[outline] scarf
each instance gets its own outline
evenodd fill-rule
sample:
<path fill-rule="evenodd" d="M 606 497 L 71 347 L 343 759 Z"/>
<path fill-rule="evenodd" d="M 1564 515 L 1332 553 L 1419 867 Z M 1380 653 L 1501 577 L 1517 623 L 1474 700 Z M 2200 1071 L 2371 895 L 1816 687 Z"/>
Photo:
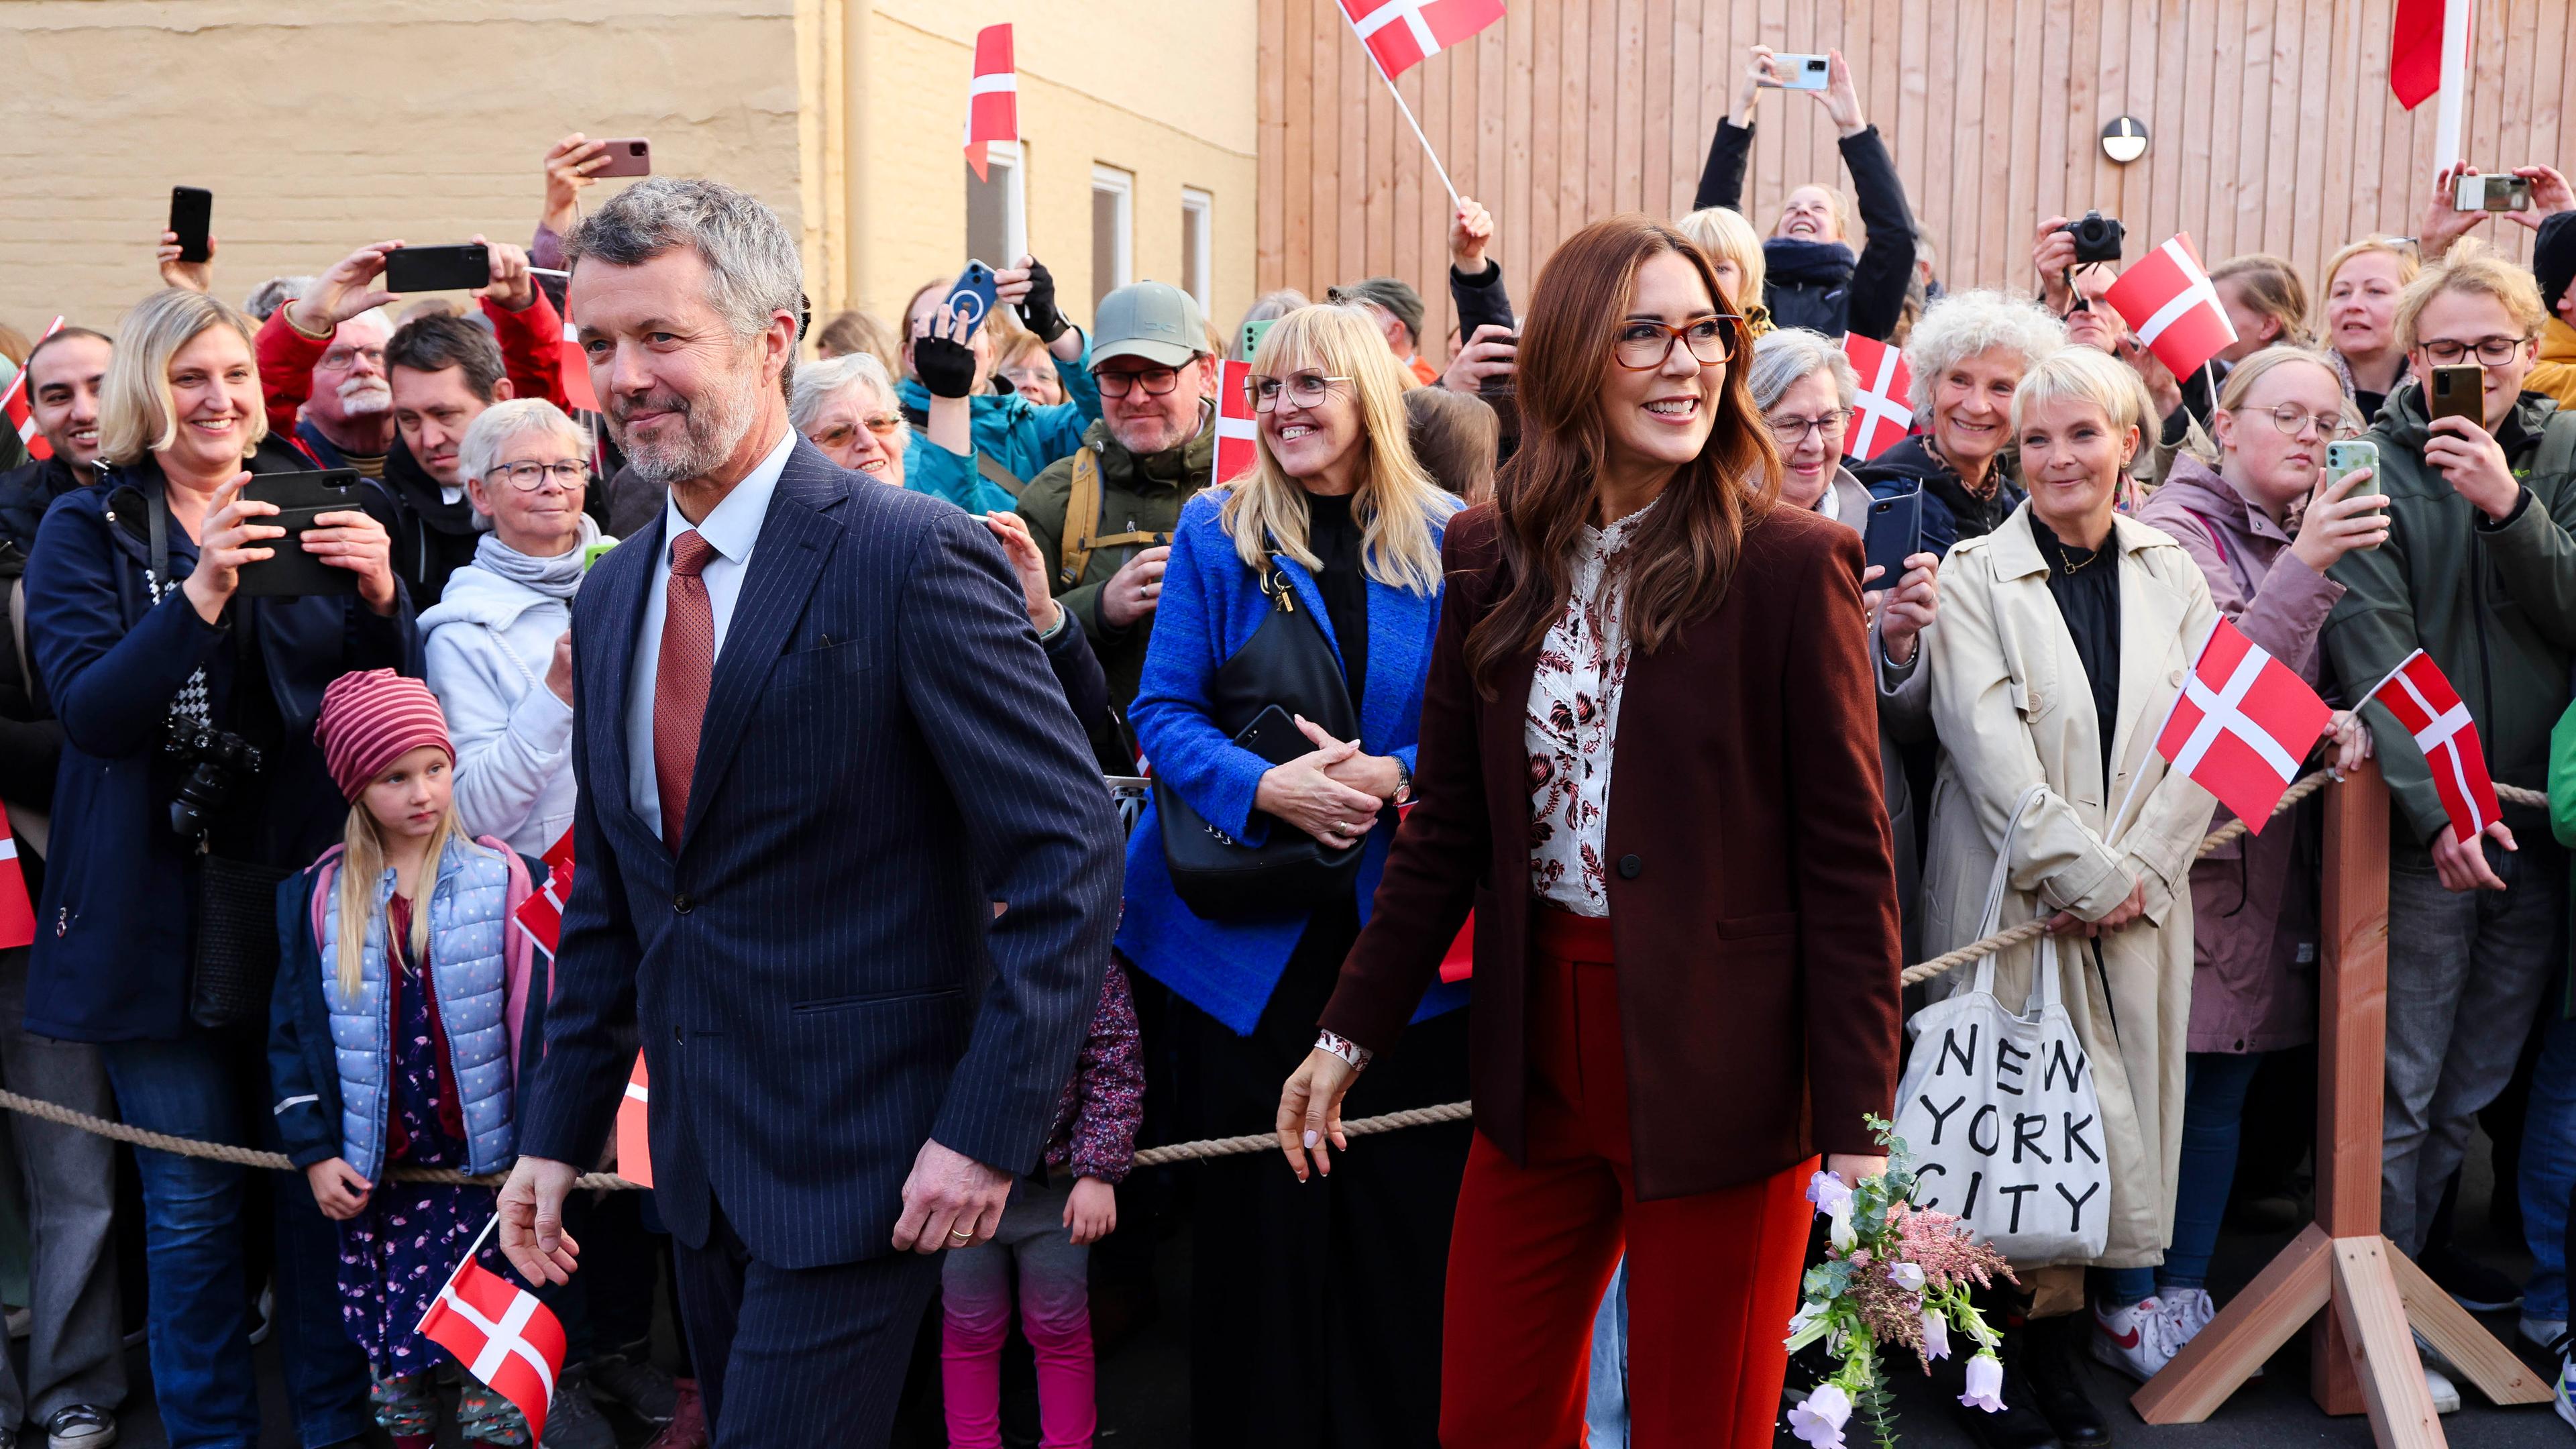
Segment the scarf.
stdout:
<path fill-rule="evenodd" d="M 477 542 L 475 564 L 502 578 L 552 598 L 569 602 L 578 590 L 584 571 L 583 562 L 587 549 L 601 538 L 596 522 L 585 514 L 580 518 L 580 538 L 570 550 L 552 557 L 532 557 L 506 545 L 495 531 L 484 533 Z"/>
<path fill-rule="evenodd" d="M 1763 249 L 1768 283 L 1821 284 L 1831 287 L 1847 285 L 1856 265 L 1856 255 L 1849 246 L 1839 242 L 1816 242 L 1774 237 L 1763 242 Z"/>

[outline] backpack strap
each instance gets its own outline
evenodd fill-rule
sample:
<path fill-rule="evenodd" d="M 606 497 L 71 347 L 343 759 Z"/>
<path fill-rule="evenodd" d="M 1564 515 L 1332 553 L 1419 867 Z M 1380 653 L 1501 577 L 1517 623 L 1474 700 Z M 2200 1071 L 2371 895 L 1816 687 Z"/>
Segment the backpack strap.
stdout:
<path fill-rule="evenodd" d="M 1073 455 L 1070 484 L 1061 549 L 1061 581 L 1067 588 L 1081 583 L 1096 542 L 1102 493 L 1097 451 L 1088 445 L 1077 448 Z"/>
<path fill-rule="evenodd" d="M 975 464 L 981 477 L 999 487 L 1016 501 L 1025 493 L 1026 482 L 998 461 L 979 449 L 974 454 Z"/>

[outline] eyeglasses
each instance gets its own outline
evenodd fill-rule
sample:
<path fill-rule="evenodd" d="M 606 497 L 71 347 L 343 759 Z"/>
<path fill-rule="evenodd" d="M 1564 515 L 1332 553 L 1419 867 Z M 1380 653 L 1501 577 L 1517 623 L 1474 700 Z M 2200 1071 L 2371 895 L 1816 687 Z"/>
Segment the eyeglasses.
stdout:
<path fill-rule="evenodd" d="M 1179 379 L 1179 370 L 1169 367 L 1154 367 L 1145 369 L 1095 372 L 1094 377 L 1102 397 L 1124 398 L 1130 395 L 1132 389 L 1140 385 L 1147 396 L 1166 396 L 1176 389 Z"/>
<path fill-rule="evenodd" d="M 335 346 L 326 350 L 316 363 L 317 370 L 342 371 L 350 369 L 361 358 L 373 363 L 380 371 L 385 365 L 385 349 L 381 347 L 353 348 Z"/>
<path fill-rule="evenodd" d="M 1257 375 L 1247 379 L 1246 389 L 1257 414 L 1274 411 L 1283 394 L 1294 407 L 1306 409 L 1322 406 L 1334 385 L 1351 383 L 1353 379 L 1347 376 L 1331 376 L 1304 370 L 1285 379 Z"/>
<path fill-rule="evenodd" d="M 1730 314 L 1719 314 L 1676 325 L 1633 318 L 1620 326 L 1614 347 L 1614 358 L 1623 369 L 1642 371 L 1658 368 L 1669 358 L 1674 342 L 1684 342 L 1695 359 L 1704 366 L 1724 363 L 1734 355 L 1736 330 L 1743 318 Z"/>
<path fill-rule="evenodd" d="M 2446 339 L 2424 341 L 2420 344 L 2429 359 L 2439 365 L 2456 365 L 2473 352 L 2479 363 L 2490 368 L 2509 364 L 2529 339 L 2491 336 L 2472 344 Z"/>
<path fill-rule="evenodd" d="M 2295 439 L 2304 435 L 2312 426 L 2318 435 L 2339 440 L 2347 440 L 2360 437 L 2361 431 L 2340 414 L 2313 413 L 2292 405 L 2285 404 L 2261 411 L 2271 419 L 2282 434 Z"/>
<path fill-rule="evenodd" d="M 1802 443 L 1811 431 L 1828 440 L 1843 429 L 1851 415 L 1851 410 L 1838 408 L 1812 418 L 1782 416 L 1765 419 L 1783 448 L 1794 448 Z"/>
<path fill-rule="evenodd" d="M 858 427 L 863 426 L 872 434 L 879 438 L 891 437 L 905 426 L 905 419 L 898 413 L 884 413 L 862 418 L 858 424 L 837 424 L 818 433 L 809 434 L 809 440 L 827 451 L 836 451 L 848 445 L 854 437 Z"/>
<path fill-rule="evenodd" d="M 552 463 L 525 461 L 496 466 L 486 472 L 485 477 L 502 476 L 518 491 L 534 491 L 550 476 L 562 490 L 570 491 L 586 487 L 590 479 L 590 469 L 584 461 L 566 460 Z"/>

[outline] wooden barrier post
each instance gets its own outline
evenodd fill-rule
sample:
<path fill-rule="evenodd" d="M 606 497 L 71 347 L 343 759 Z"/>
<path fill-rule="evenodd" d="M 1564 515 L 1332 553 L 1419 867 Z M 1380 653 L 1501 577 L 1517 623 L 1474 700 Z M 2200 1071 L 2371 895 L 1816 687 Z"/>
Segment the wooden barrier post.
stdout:
<path fill-rule="evenodd" d="M 2312 1394 L 2328 1414 L 2367 1413 L 2381 1449 L 2433 1449 L 2446 1443 L 2423 1380 L 2411 1331 L 2418 1330 L 2480 1390 L 2497 1403 L 2547 1403 L 2551 1390 L 2381 1236 L 2379 1206 L 2387 1001 L 2388 796 L 2377 766 L 2371 762 L 2325 793 L 2317 1219 L 2131 1400 L 2148 1424 L 2200 1423 L 2312 1318 Z"/>

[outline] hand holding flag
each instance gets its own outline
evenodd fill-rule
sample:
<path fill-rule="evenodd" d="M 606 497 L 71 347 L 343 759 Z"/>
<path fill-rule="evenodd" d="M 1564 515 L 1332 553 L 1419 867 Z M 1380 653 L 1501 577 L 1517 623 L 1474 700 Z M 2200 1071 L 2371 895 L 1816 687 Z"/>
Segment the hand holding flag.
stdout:
<path fill-rule="evenodd" d="M 531 1443 L 541 1443 L 548 1409 L 568 1348 L 563 1326 L 534 1294 L 479 1266 L 475 1255 L 493 1228 L 488 1223 L 421 1319 L 416 1331 L 447 1349 L 476 1378 L 519 1408 L 528 1421 Z"/>
<path fill-rule="evenodd" d="M 2501 821 L 2501 806 L 2488 769 L 2476 725 L 2461 697 L 2429 655 L 2419 648 L 2375 687 L 2368 698 L 2386 707 L 2422 752 L 2451 828 L 2451 838 L 2435 845 L 2436 862 L 2446 888 L 2506 888 L 2484 859 L 2481 837 L 2492 833 L 2507 850 L 2516 848 L 2510 831 Z"/>
<path fill-rule="evenodd" d="M 2104 298 L 2177 379 L 2185 378 L 2239 339 L 2186 233 L 2177 233 L 2117 280 Z"/>

